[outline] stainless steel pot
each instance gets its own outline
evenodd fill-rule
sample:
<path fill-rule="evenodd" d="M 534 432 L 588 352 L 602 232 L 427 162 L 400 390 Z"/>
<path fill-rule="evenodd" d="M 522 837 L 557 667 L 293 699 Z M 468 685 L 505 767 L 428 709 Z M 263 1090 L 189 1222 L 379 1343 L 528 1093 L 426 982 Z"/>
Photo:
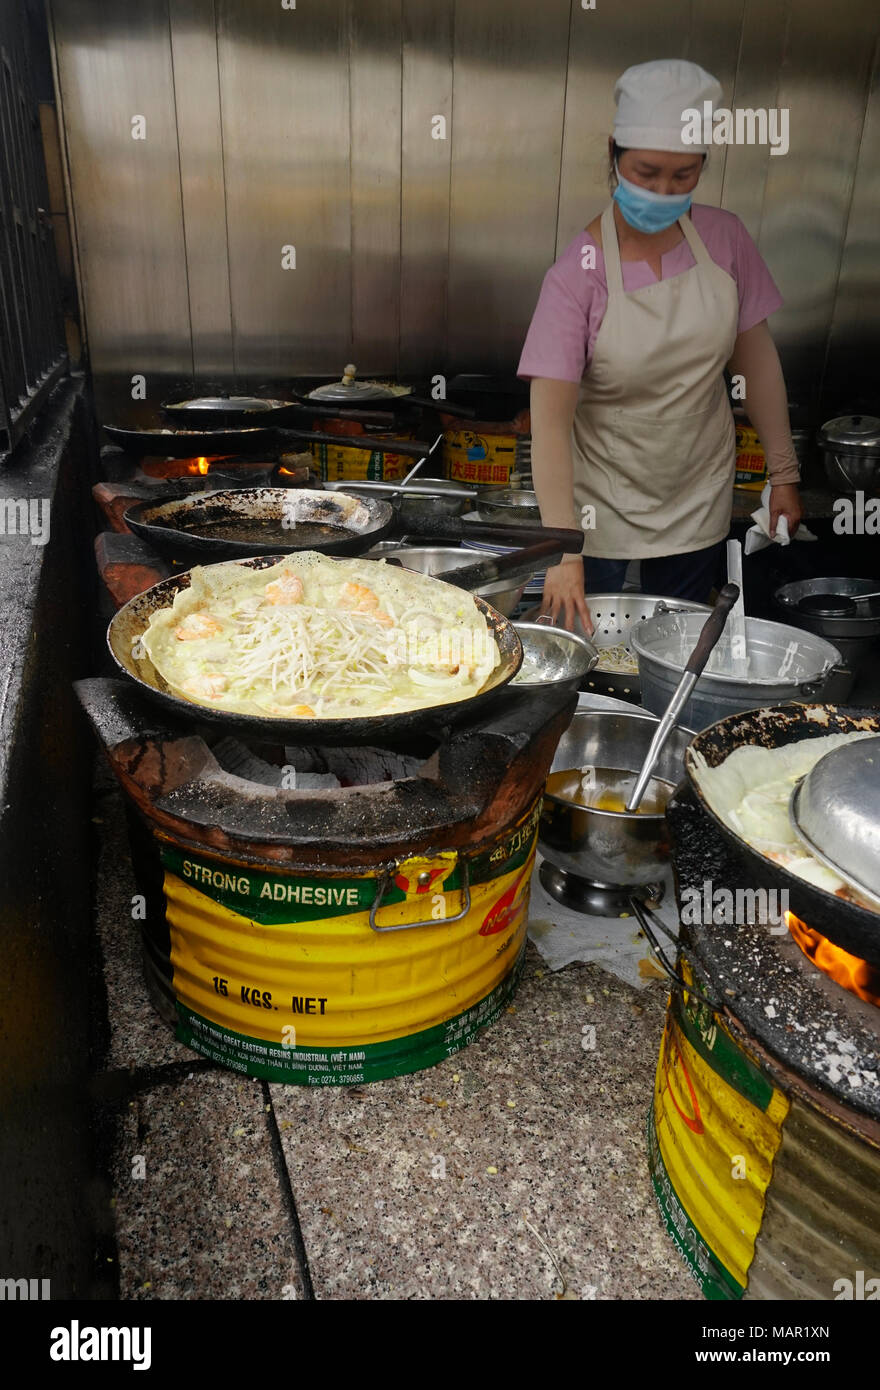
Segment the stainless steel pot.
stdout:
<path fill-rule="evenodd" d="M 836 647 L 850 674 L 850 680 L 835 687 L 835 699 L 846 700 L 858 673 L 880 636 L 880 600 L 867 601 L 855 615 L 843 617 L 822 617 L 800 611 L 797 606 L 801 599 L 818 594 L 835 594 L 855 599 L 861 594 L 880 590 L 880 581 L 837 576 L 792 582 L 781 587 L 774 594 L 775 607 L 786 622 L 824 638 Z"/>
<path fill-rule="evenodd" d="M 837 680 L 849 678 L 837 648 L 815 634 L 774 622 L 745 618 L 749 666 L 745 676 L 724 673 L 725 652 L 721 647 L 714 653 L 680 716 L 686 726 L 699 731 L 730 715 L 752 709 L 794 701 L 837 698 L 832 687 Z M 633 632 L 632 644 L 638 658 L 643 705 L 659 715 L 668 705 L 704 621 L 702 615 L 669 613 L 650 619 Z"/>
<path fill-rule="evenodd" d="M 819 431 L 817 438 L 822 451 L 826 478 L 832 487 L 845 493 L 864 492 L 871 496 L 880 491 L 880 417 L 855 414 L 835 418 L 826 422 Z"/>
<path fill-rule="evenodd" d="M 539 834 L 539 851 L 554 868 L 608 887 L 632 887 L 656 882 L 661 876 L 671 849 L 665 814 L 629 813 L 582 807 L 546 792 Z M 602 712 L 577 713 L 559 743 L 550 773 L 588 767 L 622 770 L 635 776 L 646 756 L 659 720 L 644 712 L 610 713 Z M 658 760 L 653 776 L 676 785 L 684 775 L 684 753 L 694 734 L 679 726 L 673 730 Z"/>

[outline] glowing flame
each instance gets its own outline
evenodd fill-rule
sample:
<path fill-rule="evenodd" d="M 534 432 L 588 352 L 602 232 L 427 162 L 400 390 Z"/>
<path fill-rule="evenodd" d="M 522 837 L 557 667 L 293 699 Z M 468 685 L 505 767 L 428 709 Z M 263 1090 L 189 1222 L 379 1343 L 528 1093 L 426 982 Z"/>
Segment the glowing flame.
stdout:
<path fill-rule="evenodd" d="M 867 962 L 841 949 L 790 912 L 785 912 L 785 919 L 792 937 L 803 952 L 817 967 L 843 987 L 864 1000 L 880 1007 L 880 971 Z"/>
<path fill-rule="evenodd" d="M 196 462 L 199 473 L 203 474 L 207 474 L 209 466 L 209 461 L 207 457 L 198 457 Z"/>

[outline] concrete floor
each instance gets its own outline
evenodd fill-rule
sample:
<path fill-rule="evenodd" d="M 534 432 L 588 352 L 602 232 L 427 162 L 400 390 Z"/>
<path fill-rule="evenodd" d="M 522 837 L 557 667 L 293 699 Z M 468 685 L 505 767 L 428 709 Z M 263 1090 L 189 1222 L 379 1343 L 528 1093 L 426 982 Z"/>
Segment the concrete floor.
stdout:
<path fill-rule="evenodd" d="M 116 1250 L 105 1257 L 116 1264 L 122 1299 L 630 1299 L 700 1298 L 660 1223 L 646 1169 L 645 1124 L 664 1015 L 667 989 L 658 981 L 637 992 L 595 966 L 576 964 L 551 974 L 532 945 L 515 1004 L 470 1047 L 430 1071 L 360 1087 L 309 1089 L 252 1081 L 221 1069 L 178 1044 L 149 1002 L 140 969 L 137 929 L 131 919 L 131 876 L 120 794 L 105 773 L 100 774 L 95 815 L 101 845 L 97 905 L 109 1015 L 106 1059 L 96 1085 L 112 1181 Z M 596 1050 L 582 1050 L 582 1028 L 595 1024 Z"/>

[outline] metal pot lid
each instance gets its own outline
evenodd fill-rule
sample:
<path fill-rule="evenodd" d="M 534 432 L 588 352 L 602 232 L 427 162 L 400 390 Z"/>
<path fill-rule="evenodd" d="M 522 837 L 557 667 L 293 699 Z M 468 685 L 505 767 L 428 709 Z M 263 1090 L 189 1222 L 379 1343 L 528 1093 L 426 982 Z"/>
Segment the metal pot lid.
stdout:
<path fill-rule="evenodd" d="M 369 401 L 392 398 L 395 393 L 389 388 L 374 382 L 356 380 L 356 367 L 352 364 L 348 364 L 340 381 L 331 382 L 316 388 L 308 393 L 308 398 L 333 403 L 359 404 Z"/>
<path fill-rule="evenodd" d="M 852 414 L 834 418 L 824 423 L 819 432 L 818 439 L 821 445 L 859 453 L 880 452 L 880 418 L 870 415 Z"/>
<path fill-rule="evenodd" d="M 288 406 L 290 402 L 245 396 L 211 396 L 168 403 L 162 408 L 177 412 L 190 412 L 194 414 L 203 411 L 250 414 L 265 412 Z"/>
<path fill-rule="evenodd" d="M 795 788 L 790 801 L 790 817 L 793 828 L 811 853 L 880 909 L 880 736 L 858 739 L 834 749 L 821 758 Z"/>

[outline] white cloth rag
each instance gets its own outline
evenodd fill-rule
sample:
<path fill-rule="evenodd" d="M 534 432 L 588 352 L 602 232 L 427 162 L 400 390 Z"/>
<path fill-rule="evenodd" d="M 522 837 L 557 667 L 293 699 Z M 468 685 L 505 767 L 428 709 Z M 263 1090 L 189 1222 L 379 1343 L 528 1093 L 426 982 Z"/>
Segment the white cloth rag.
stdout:
<path fill-rule="evenodd" d="M 746 556 L 764 548 L 773 542 L 786 547 L 792 539 L 789 534 L 787 517 L 781 516 L 778 521 L 775 537 L 770 535 L 770 517 L 769 502 L 771 486 L 768 482 L 762 490 L 759 509 L 752 513 L 752 519 L 755 524 L 746 533 L 743 552 Z M 817 537 L 802 522 L 795 533 L 794 540 L 815 541 Z"/>

